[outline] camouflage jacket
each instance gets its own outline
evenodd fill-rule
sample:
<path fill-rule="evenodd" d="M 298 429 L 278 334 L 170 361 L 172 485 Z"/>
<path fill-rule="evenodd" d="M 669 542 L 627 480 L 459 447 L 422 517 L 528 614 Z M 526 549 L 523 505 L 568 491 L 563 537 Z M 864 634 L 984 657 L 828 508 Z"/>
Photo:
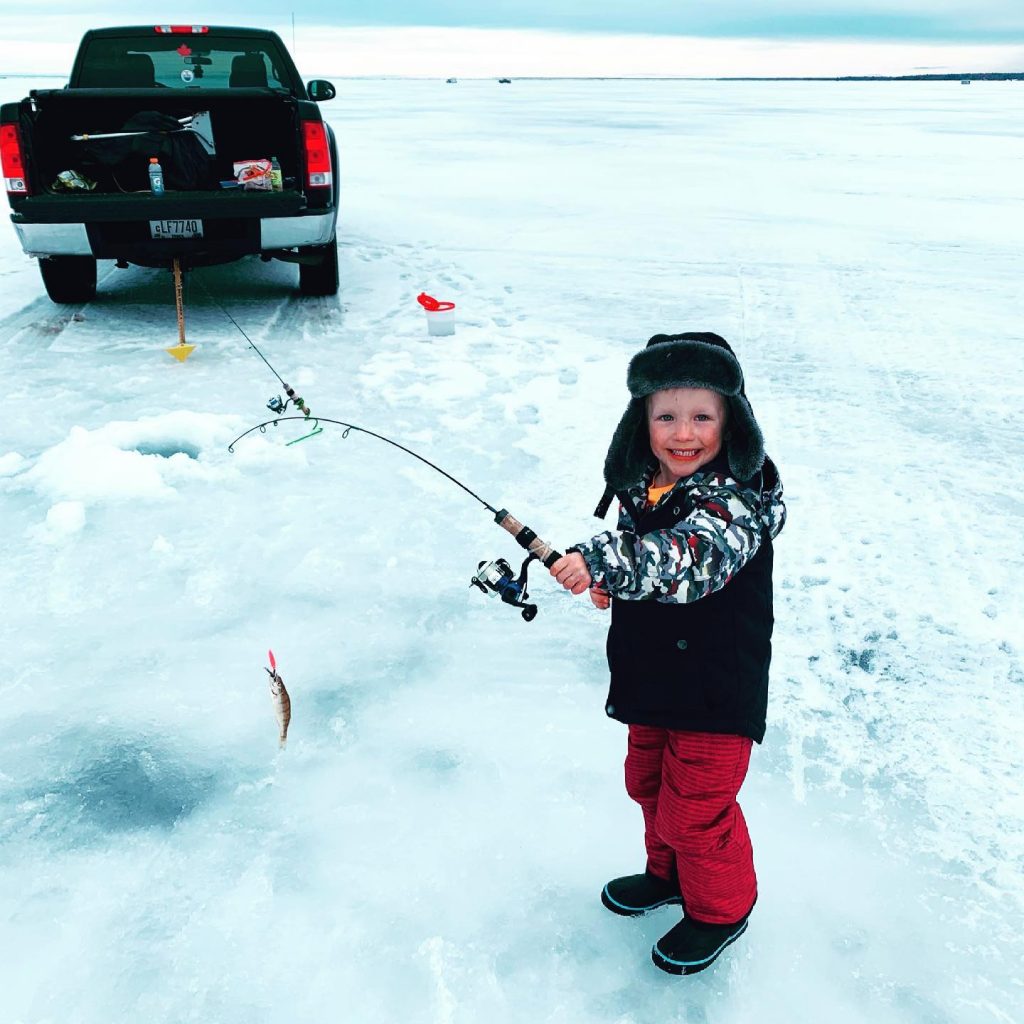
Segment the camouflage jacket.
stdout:
<path fill-rule="evenodd" d="M 606 531 L 572 548 L 583 555 L 595 584 L 622 601 L 653 600 L 665 603 L 691 603 L 723 588 L 758 552 L 765 531 L 773 540 L 784 527 L 786 515 L 781 480 L 770 462 L 755 487 L 741 484 L 729 475 L 725 460 L 716 460 L 690 476 L 682 479 L 653 506 L 647 504 L 646 495 L 654 470 L 621 497 L 617 532 Z M 668 507 L 678 518 L 671 527 L 638 533 L 648 513 Z"/>

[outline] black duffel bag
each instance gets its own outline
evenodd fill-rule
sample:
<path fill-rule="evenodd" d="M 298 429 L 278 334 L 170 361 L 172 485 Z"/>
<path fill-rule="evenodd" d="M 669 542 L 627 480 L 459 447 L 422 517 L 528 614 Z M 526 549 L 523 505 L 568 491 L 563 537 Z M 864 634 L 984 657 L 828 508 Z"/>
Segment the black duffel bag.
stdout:
<path fill-rule="evenodd" d="M 104 139 L 92 138 L 87 143 L 89 160 L 105 168 L 120 189 L 127 192 L 150 190 L 148 171 L 150 158 L 156 156 L 160 162 L 166 190 L 210 189 L 216 187 L 216 177 L 213 160 L 192 131 L 184 127 L 172 116 L 155 111 L 141 111 L 127 120 L 121 130 L 140 134 Z"/>

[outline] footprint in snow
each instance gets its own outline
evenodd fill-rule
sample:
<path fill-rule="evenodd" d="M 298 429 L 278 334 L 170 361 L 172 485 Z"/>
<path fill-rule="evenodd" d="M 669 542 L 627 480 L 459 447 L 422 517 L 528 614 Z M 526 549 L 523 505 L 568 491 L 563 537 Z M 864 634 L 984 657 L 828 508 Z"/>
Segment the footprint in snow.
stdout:
<path fill-rule="evenodd" d="M 804 575 L 806 576 L 801 576 L 800 581 L 804 589 L 825 585 L 829 583 L 829 577 L 814 577 Z"/>

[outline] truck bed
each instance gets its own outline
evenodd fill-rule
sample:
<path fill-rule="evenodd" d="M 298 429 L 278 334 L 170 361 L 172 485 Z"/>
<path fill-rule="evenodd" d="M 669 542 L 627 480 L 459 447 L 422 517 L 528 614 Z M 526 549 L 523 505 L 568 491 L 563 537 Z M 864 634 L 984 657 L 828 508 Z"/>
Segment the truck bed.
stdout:
<path fill-rule="evenodd" d="M 149 152 L 146 138 L 72 140 L 72 136 L 119 133 L 132 116 L 151 111 L 179 119 L 204 110 L 209 111 L 216 153 L 210 158 L 213 181 L 233 179 L 235 161 L 277 156 L 285 178 L 299 175 L 297 105 L 291 96 L 273 89 L 208 90 L 199 95 L 156 89 L 81 89 L 77 90 L 37 90 L 30 94 L 32 109 L 24 111 L 39 182 L 50 191 L 59 172 L 74 169 L 97 182 L 97 191 L 114 196 L 137 195 L 136 189 L 144 187 Z M 115 148 L 134 151 L 132 165 L 126 169 L 109 168 L 101 158 Z M 164 167 L 165 178 L 173 179 L 173 167 Z M 162 139 L 151 133 L 154 148 Z"/>

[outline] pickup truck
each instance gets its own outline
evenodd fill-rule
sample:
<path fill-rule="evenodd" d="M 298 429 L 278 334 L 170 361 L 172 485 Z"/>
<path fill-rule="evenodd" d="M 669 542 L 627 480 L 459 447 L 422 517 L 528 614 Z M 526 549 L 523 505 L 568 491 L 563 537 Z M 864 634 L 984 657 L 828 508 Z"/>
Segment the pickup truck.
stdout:
<path fill-rule="evenodd" d="M 298 263 L 301 294 L 330 295 L 338 291 L 337 223 L 339 182 L 336 141 L 316 104 L 335 97 L 334 85 L 322 79 L 304 84 L 278 35 L 259 29 L 205 26 L 153 25 L 95 29 L 84 33 L 66 88 L 31 91 L 24 100 L 0 105 L 0 154 L 13 225 L 27 254 L 37 258 L 46 292 L 55 303 L 85 303 L 96 296 L 97 259 L 114 259 L 118 266 L 170 267 L 176 258 L 181 268 L 229 262 L 252 255 Z M 150 163 L 155 156 L 163 176 L 164 192 L 151 192 Z M 281 168 L 272 175 L 262 173 L 271 159 Z"/>

